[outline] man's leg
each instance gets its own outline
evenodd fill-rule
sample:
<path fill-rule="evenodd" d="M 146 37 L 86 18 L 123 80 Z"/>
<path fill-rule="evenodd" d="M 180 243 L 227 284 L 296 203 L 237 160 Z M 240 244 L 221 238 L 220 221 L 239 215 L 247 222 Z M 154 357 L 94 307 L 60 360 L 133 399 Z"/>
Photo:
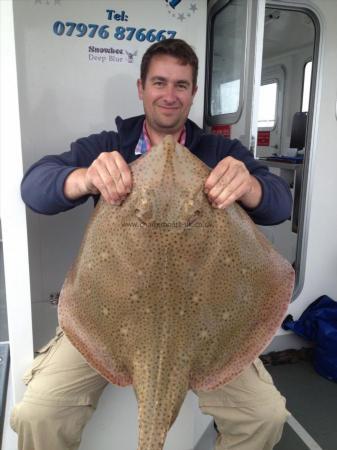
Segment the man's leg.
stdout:
<path fill-rule="evenodd" d="M 199 397 L 199 405 L 203 413 L 213 416 L 219 431 L 215 449 L 220 450 L 271 450 L 281 438 L 283 427 L 289 414 L 285 407 L 285 400 L 274 386 L 272 379 L 259 358 L 235 380 L 213 391 L 197 391 L 196 393 Z"/>
<path fill-rule="evenodd" d="M 27 387 L 23 400 L 14 407 L 11 418 L 11 426 L 18 434 L 19 450 L 74 450 L 79 447 L 83 428 L 95 409 L 100 396 L 108 382 L 90 367 L 81 355 L 72 345 L 59 328 L 56 337 L 43 348 L 35 359 L 32 366 L 23 377 Z"/>

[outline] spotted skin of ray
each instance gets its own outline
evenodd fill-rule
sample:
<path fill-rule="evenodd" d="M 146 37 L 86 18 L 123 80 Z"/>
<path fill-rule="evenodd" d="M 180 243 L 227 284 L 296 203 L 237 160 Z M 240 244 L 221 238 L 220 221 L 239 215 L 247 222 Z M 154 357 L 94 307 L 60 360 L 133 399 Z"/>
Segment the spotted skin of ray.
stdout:
<path fill-rule="evenodd" d="M 234 379 L 255 359 L 271 340 L 283 319 L 293 289 L 294 275 L 292 266 L 275 251 L 239 205 L 235 204 L 225 210 L 213 209 L 202 189 L 211 170 L 188 150 L 167 136 L 161 144 L 155 147 L 130 165 L 133 179 L 133 190 L 121 206 L 110 206 L 101 198 L 90 220 L 77 258 L 67 276 L 60 295 L 59 321 L 69 339 L 95 369 L 110 382 L 122 386 L 133 384 L 138 403 L 139 429 L 138 450 L 162 450 L 167 433 L 178 413 L 188 389 L 211 390 Z"/>

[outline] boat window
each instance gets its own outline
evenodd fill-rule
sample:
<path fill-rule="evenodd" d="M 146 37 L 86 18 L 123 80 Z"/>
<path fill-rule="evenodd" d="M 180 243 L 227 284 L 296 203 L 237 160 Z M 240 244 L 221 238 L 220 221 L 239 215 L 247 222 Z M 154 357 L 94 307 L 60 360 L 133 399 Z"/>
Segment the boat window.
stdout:
<path fill-rule="evenodd" d="M 272 129 L 274 128 L 276 121 L 277 104 L 278 90 L 278 84 L 276 81 L 262 85 L 260 89 L 259 96 L 258 122 L 258 128 Z"/>
<path fill-rule="evenodd" d="M 305 65 L 304 70 L 303 84 L 302 93 L 302 107 L 301 111 L 304 112 L 308 112 L 309 107 L 310 91 L 311 81 L 312 65 L 312 61 L 308 61 Z"/>
<path fill-rule="evenodd" d="M 210 95 L 208 96 L 207 113 L 209 124 L 224 123 L 234 123 L 238 120 L 242 108 L 243 96 L 244 74 L 246 47 L 247 2 L 240 0 L 217 2 L 217 11 L 212 17 L 210 25 L 210 37 L 211 41 L 210 54 L 211 61 L 209 65 L 211 69 L 208 75 L 209 79 L 209 83 Z"/>

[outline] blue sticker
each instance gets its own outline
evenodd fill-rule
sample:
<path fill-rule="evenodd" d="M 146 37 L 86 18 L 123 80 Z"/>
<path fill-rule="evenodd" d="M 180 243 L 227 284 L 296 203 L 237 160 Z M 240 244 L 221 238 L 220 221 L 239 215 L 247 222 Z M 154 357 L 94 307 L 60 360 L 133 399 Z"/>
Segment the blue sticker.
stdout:
<path fill-rule="evenodd" d="M 167 4 L 168 3 L 174 10 L 175 8 L 181 1 L 182 0 L 169 0 L 171 1 L 166 0 Z"/>

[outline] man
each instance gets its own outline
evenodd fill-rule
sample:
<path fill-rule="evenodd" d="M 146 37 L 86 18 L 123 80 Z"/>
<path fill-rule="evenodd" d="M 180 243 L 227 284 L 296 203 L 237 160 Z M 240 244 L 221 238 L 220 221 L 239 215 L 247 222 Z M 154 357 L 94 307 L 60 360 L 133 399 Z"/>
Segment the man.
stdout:
<path fill-rule="evenodd" d="M 238 141 L 231 141 L 219 136 L 206 134 L 187 118 L 197 89 L 198 60 L 190 46 L 176 38 L 153 44 L 142 57 L 141 77 L 137 84 L 139 97 L 143 102 L 145 115 L 125 120 L 116 118 L 118 132 L 105 132 L 80 139 L 73 143 L 69 152 L 43 158 L 29 169 L 22 183 L 22 196 L 28 206 L 39 213 L 54 214 L 71 208 L 84 202 L 92 195 L 96 202 L 99 195 L 112 204 L 120 204 L 132 190 L 132 177 L 128 164 L 160 141 L 165 135 L 170 134 L 213 169 L 205 183 L 205 192 L 214 207 L 225 208 L 237 200 L 243 206 L 255 222 L 261 224 L 279 223 L 289 217 L 291 208 L 291 196 L 287 185 L 279 178 L 269 173 L 266 167 L 260 165 Z M 41 352 L 24 378 L 28 386 L 23 401 L 14 408 L 11 419 L 12 428 L 19 433 L 19 449 L 24 450 L 61 450 L 78 448 L 83 428 L 90 417 L 107 382 L 89 366 L 60 330 L 56 336 Z M 215 391 L 207 392 L 198 391 L 202 412 L 213 415 L 219 431 L 216 449 L 255 450 L 272 449 L 280 438 L 287 415 L 283 398 L 275 388 L 261 361 L 257 360 L 237 379 Z"/>

